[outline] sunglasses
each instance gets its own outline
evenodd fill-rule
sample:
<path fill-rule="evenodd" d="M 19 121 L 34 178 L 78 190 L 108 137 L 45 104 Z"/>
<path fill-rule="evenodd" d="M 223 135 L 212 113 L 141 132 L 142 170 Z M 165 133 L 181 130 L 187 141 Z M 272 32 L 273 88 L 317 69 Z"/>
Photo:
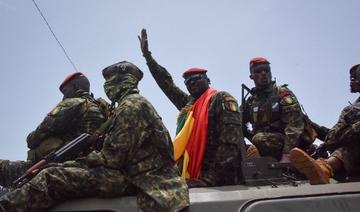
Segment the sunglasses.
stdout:
<path fill-rule="evenodd" d="M 259 67 L 258 68 L 254 68 L 253 67 L 252 72 L 256 74 L 263 72 L 268 73 L 271 71 L 269 67 Z"/>
<path fill-rule="evenodd" d="M 191 75 L 184 80 L 184 82 L 186 85 L 199 80 L 204 79 L 205 79 L 205 76 L 202 74 L 195 74 Z"/>

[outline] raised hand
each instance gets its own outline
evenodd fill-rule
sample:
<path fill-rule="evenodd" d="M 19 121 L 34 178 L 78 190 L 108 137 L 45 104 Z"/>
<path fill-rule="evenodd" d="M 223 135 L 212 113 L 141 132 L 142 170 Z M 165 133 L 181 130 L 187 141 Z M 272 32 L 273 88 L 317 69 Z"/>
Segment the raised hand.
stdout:
<path fill-rule="evenodd" d="M 142 29 L 141 32 L 141 36 L 138 36 L 138 38 L 140 42 L 140 44 L 141 50 L 144 56 L 150 54 L 150 52 L 148 48 L 148 41 L 147 36 L 146 29 Z"/>

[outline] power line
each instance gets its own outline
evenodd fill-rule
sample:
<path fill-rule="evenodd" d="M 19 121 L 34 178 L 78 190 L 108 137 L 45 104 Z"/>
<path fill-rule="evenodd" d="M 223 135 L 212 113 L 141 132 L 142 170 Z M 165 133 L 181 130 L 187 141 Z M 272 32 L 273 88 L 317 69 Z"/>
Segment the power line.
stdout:
<path fill-rule="evenodd" d="M 65 49 L 55 34 L 50 25 L 46 19 L 44 15 L 40 9 L 35 1 L 36 0 L 32 0 L 32 1 L 37 9 L 39 13 L 45 22 L 52 34 L 55 39 L 61 48 L 68 60 L 76 71 L 78 71 L 78 70 L 68 54 L 67 53 Z"/>

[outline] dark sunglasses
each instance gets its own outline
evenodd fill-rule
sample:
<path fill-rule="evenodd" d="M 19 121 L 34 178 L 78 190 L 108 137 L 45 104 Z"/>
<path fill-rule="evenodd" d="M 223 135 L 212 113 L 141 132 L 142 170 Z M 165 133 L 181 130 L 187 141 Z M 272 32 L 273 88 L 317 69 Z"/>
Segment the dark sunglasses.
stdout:
<path fill-rule="evenodd" d="M 269 73 L 270 72 L 270 68 L 268 67 L 257 67 L 259 68 L 254 68 L 252 69 L 253 73 L 257 74 L 262 72 Z"/>
<path fill-rule="evenodd" d="M 205 78 L 205 75 L 201 74 L 194 74 L 192 75 L 191 75 L 184 80 L 185 85 L 186 84 L 190 84 L 189 83 L 197 81 Z"/>

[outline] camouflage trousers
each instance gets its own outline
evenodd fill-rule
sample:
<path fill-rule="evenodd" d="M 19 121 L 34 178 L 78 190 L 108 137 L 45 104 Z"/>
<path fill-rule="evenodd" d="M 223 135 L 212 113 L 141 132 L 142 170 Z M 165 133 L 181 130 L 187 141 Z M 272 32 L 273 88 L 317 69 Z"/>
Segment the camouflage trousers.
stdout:
<path fill-rule="evenodd" d="M 337 158 L 341 160 L 343 163 L 346 173 L 347 176 L 358 177 L 360 177 L 360 165 L 359 167 L 360 161 L 360 147 L 359 143 L 355 143 L 344 147 L 341 147 L 335 150 L 331 155 L 332 156 Z"/>
<path fill-rule="evenodd" d="M 147 211 L 165 211 L 157 209 L 157 203 L 147 195 L 140 191 L 136 191 L 132 185 L 125 179 L 125 177 L 120 170 L 108 169 L 103 167 L 89 168 L 86 166 L 81 167 L 50 167 L 43 170 L 29 182 L 25 184 L 20 188 L 8 193 L 0 198 L 0 205 L 8 212 L 34 212 L 47 211 L 56 204 L 71 199 L 90 197 L 100 197 L 104 198 L 117 197 L 128 195 L 133 195 L 137 194 L 137 203 L 141 212 L 144 208 Z"/>
<path fill-rule="evenodd" d="M 284 134 L 279 133 L 259 132 L 253 136 L 253 137 L 251 141 L 257 148 L 258 149 L 261 156 L 268 157 L 272 157 L 278 159 L 276 160 L 280 160 L 282 156 L 282 152 L 284 144 L 285 138 Z"/>
<path fill-rule="evenodd" d="M 12 182 L 25 173 L 28 168 L 30 167 L 31 163 L 30 161 L 14 161 L 4 160 L 0 160 L 0 185 L 6 187 L 10 187 L 12 186 Z"/>
<path fill-rule="evenodd" d="M 260 155 L 266 157 L 272 157 L 278 160 L 281 160 L 283 152 L 284 144 L 286 140 L 286 136 L 280 133 L 272 132 L 257 132 L 253 137 L 251 141 L 252 144 L 256 146 L 259 151 Z M 306 141 L 300 139 L 299 143 L 298 143 L 297 147 L 305 151 L 309 154 L 313 152 L 316 147 L 317 146 Z"/>

